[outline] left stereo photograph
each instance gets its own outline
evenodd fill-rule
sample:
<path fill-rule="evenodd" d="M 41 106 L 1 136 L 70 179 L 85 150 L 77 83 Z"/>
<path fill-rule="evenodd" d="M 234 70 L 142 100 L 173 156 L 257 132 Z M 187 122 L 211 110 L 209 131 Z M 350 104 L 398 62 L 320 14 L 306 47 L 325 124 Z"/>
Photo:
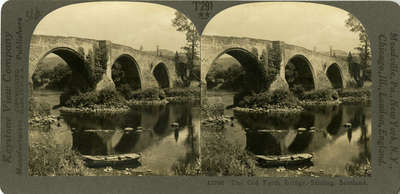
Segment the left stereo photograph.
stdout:
<path fill-rule="evenodd" d="M 31 39 L 29 58 L 29 156 L 28 175 L 33 176 L 89 176 L 160 175 L 167 176 L 198 175 L 200 168 L 199 134 L 200 130 L 200 78 L 199 35 L 193 23 L 182 13 L 172 8 L 157 4 L 133 2 L 93 2 L 69 5 L 55 10 L 44 17 L 36 27 Z"/>

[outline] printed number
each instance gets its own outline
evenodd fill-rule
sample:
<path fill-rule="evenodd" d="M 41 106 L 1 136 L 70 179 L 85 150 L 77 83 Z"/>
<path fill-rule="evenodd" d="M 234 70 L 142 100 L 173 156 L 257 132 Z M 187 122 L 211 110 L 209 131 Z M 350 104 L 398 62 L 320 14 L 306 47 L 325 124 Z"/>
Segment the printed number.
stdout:
<path fill-rule="evenodd" d="M 209 1 L 193 1 L 194 7 L 195 5 L 195 10 L 198 11 L 208 11 L 212 10 L 213 6 L 213 2 Z"/>

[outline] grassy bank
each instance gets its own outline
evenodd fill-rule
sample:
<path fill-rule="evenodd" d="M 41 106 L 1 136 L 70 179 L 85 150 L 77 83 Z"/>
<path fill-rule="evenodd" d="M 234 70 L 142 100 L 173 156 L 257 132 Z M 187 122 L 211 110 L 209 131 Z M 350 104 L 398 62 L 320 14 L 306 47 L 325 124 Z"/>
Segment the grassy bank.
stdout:
<path fill-rule="evenodd" d="M 29 143 L 29 153 L 28 174 L 31 176 L 89 176 L 94 174 L 85 166 L 79 154 L 67 147 L 62 146 L 57 144 L 51 137 L 51 135 L 45 132 L 41 132 L 40 136 L 38 141 Z M 32 139 L 31 136 L 31 131 L 30 134 L 30 139 Z"/>
<path fill-rule="evenodd" d="M 215 122 L 209 122 L 201 126 L 201 174 L 208 176 L 255 176 L 255 160 L 251 154 L 240 147 L 229 142 L 223 135 L 224 126 L 224 122 L 218 122 L 224 119 L 224 106 L 220 104 L 210 104 L 205 101 L 202 107 L 202 123 L 209 119 L 214 119 Z"/>
<path fill-rule="evenodd" d="M 244 150 L 240 147 L 231 143 L 225 139 L 224 135 L 219 131 L 222 128 L 215 123 L 214 125 L 208 125 L 202 126 L 202 130 L 201 137 L 202 141 L 201 146 L 201 171 L 203 175 L 210 176 L 254 176 L 256 172 L 255 160 L 249 152 Z"/>

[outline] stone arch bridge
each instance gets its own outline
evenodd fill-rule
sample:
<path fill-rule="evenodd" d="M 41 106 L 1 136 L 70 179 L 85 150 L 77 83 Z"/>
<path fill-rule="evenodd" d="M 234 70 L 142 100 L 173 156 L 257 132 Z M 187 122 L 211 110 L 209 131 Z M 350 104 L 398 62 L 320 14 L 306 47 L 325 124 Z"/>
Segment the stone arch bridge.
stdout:
<path fill-rule="evenodd" d="M 39 35 L 33 35 L 30 44 L 29 67 L 29 82 L 32 83 L 32 77 L 38 65 L 42 59 L 51 53 L 55 54 L 62 58 L 72 69 L 72 79 L 79 80 L 87 79 L 88 70 L 84 68 L 84 55 L 92 51 L 94 47 L 101 47 L 106 50 L 107 58 L 105 73 L 97 84 L 95 89 L 99 90 L 110 87 L 115 89 L 115 84 L 112 75 L 113 66 L 117 63 L 121 65 L 129 82 L 139 82 L 134 84 L 138 87 L 134 89 L 143 89 L 155 87 L 165 88 L 173 87 L 174 83 L 178 78 L 175 71 L 175 64 L 173 59 L 154 55 L 141 51 L 132 48 L 127 46 L 116 44 L 106 40 L 99 40 L 71 37 Z"/>
<path fill-rule="evenodd" d="M 267 53 L 267 58 L 269 52 L 274 51 L 280 55 L 281 60 L 279 66 L 279 72 L 269 88 L 272 90 L 279 88 L 290 88 L 290 83 L 286 80 L 291 78 L 284 74 L 289 63 L 293 64 L 295 69 L 299 75 L 298 81 L 310 89 L 337 88 L 343 88 L 348 87 L 348 84 L 351 79 L 348 69 L 348 63 L 344 57 L 337 57 L 331 56 L 317 52 L 311 51 L 302 47 L 288 44 L 281 41 L 272 41 L 259 39 L 236 37 L 214 36 L 203 35 L 201 38 L 201 50 L 202 82 L 206 83 L 206 76 L 211 67 L 218 58 L 223 54 L 227 54 L 233 57 L 241 64 L 245 71 L 257 70 L 261 72 L 268 67 L 261 63 L 260 57 L 263 51 Z"/>

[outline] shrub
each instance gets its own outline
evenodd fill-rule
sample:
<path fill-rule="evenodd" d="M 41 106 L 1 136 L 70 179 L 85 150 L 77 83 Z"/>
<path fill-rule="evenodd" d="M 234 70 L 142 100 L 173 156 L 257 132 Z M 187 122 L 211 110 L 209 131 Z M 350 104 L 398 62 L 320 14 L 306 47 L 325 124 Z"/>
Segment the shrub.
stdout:
<path fill-rule="evenodd" d="M 168 88 L 164 90 L 165 92 L 166 97 L 200 97 L 200 88 L 196 87 L 193 87 L 189 88 Z"/>
<path fill-rule="evenodd" d="M 210 176 L 254 176 L 256 172 L 255 160 L 248 151 L 244 150 L 241 146 L 229 142 L 223 134 L 219 132 L 215 132 L 210 128 L 203 126 L 202 127 L 201 139 L 208 143 L 201 143 L 201 169 L 203 174 Z"/>
<path fill-rule="evenodd" d="M 50 104 L 49 103 L 37 101 L 34 97 L 30 97 L 29 100 L 29 115 L 30 117 L 37 116 L 46 116 L 50 114 L 51 108 Z"/>
<path fill-rule="evenodd" d="M 298 101 L 298 100 L 290 91 L 282 89 L 277 89 L 279 90 L 275 90 L 272 92 L 264 92 L 256 94 L 249 95 L 244 97 L 239 103 L 239 106 L 246 107 L 265 107 L 269 105 L 277 105 L 290 106 L 297 105 Z"/>
<path fill-rule="evenodd" d="M 100 104 L 114 106 L 119 106 L 124 104 L 124 100 L 122 96 L 115 90 L 111 89 L 104 89 L 100 91 L 99 91 L 97 95 L 97 103 L 95 104 Z"/>
<path fill-rule="evenodd" d="M 29 145 L 29 153 L 28 174 L 31 176 L 85 176 L 92 175 L 86 166 L 85 168 L 82 158 L 79 155 L 79 154 L 67 147 L 57 146 L 57 143 L 47 134 L 42 133 L 39 142 L 31 142 Z"/>
<path fill-rule="evenodd" d="M 94 105 L 118 106 L 120 106 L 124 104 L 125 103 L 123 98 L 117 91 L 110 89 L 105 89 L 98 92 L 94 91 L 89 92 L 79 93 L 78 94 L 69 96 L 69 100 L 67 98 L 64 105 L 68 107 L 90 107 Z"/>
<path fill-rule="evenodd" d="M 297 104 L 297 99 L 290 91 L 282 89 L 277 89 L 272 92 L 271 100 L 270 104 L 277 104 L 290 105 Z"/>
<path fill-rule="evenodd" d="M 180 80 L 175 80 L 174 82 L 174 86 L 179 88 L 183 88 L 184 87 L 184 83 Z"/>
<path fill-rule="evenodd" d="M 46 89 L 61 90 L 63 90 L 68 82 L 68 81 L 72 75 L 72 73 L 71 68 L 66 65 L 60 64 L 57 65 L 52 71 L 51 73 L 50 71 L 51 76 L 49 77 L 50 81 L 46 87 Z"/>
<path fill-rule="evenodd" d="M 117 91 L 120 92 L 121 95 L 126 99 L 130 99 L 132 95 L 132 89 L 129 84 L 125 83 L 126 84 L 121 84 L 118 88 L 117 86 Z"/>
<path fill-rule="evenodd" d="M 132 92 L 130 98 L 128 99 L 143 100 L 158 100 L 164 98 L 165 98 L 165 94 L 161 89 L 155 88 L 148 88 L 150 89 L 141 90 Z"/>
<path fill-rule="evenodd" d="M 371 95 L 371 91 L 369 89 L 359 88 L 357 89 L 351 88 L 347 89 L 338 90 L 338 95 L 341 97 L 370 97 Z"/>
<path fill-rule="evenodd" d="M 301 99 L 303 100 L 320 101 L 325 101 L 336 100 L 340 97 L 339 96 L 336 90 L 328 89 L 322 89 L 318 90 L 315 90 L 307 92 L 306 91 Z"/>
<path fill-rule="evenodd" d="M 290 90 L 294 95 L 300 99 L 303 98 L 305 91 L 304 87 L 301 85 L 294 85 Z"/>
<path fill-rule="evenodd" d="M 205 100 L 202 104 L 201 109 L 202 118 L 206 118 L 208 117 L 215 118 L 222 117 L 224 114 L 224 104 L 220 103 L 217 103 L 211 104 L 206 101 Z"/>
<path fill-rule="evenodd" d="M 87 92 L 85 93 L 80 93 L 77 95 L 73 95 L 69 97 L 70 98 L 65 101 L 65 106 L 70 107 L 86 107 L 97 104 L 98 98 L 97 100 L 97 96 L 95 92 Z"/>

